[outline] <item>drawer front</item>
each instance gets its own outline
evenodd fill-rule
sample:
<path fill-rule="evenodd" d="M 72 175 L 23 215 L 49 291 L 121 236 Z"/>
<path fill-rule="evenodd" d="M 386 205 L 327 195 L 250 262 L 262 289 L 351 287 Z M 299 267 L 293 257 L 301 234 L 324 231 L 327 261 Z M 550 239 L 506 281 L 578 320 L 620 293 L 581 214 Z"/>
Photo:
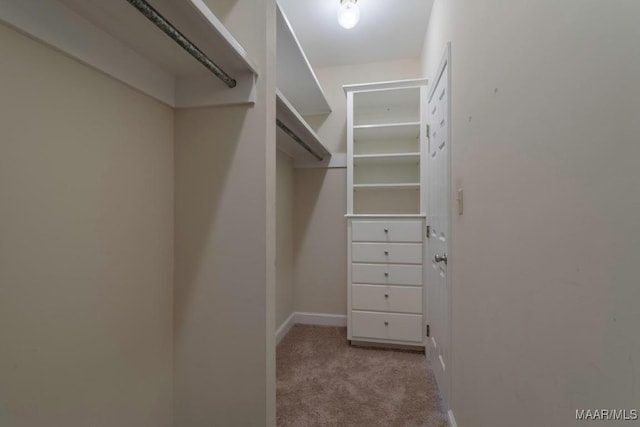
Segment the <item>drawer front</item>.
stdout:
<path fill-rule="evenodd" d="M 422 264 L 422 243 L 352 243 L 352 262 L 370 262 L 393 263 L 399 263 Z"/>
<path fill-rule="evenodd" d="M 352 285 L 351 303 L 354 310 L 360 310 L 379 311 L 422 314 L 422 287 L 364 285 Z"/>
<path fill-rule="evenodd" d="M 422 285 L 422 274 L 423 270 L 421 265 L 374 264 L 364 264 L 354 263 L 352 266 L 352 282 L 363 284 L 384 284 L 407 285 Z"/>
<path fill-rule="evenodd" d="M 364 338 L 369 338 L 385 340 L 416 342 L 422 342 L 422 316 L 409 314 L 380 313 L 352 311 L 352 335 L 353 339 Z"/>
<path fill-rule="evenodd" d="M 358 241 L 387 242 L 422 242 L 422 221 L 352 221 L 352 241 Z"/>

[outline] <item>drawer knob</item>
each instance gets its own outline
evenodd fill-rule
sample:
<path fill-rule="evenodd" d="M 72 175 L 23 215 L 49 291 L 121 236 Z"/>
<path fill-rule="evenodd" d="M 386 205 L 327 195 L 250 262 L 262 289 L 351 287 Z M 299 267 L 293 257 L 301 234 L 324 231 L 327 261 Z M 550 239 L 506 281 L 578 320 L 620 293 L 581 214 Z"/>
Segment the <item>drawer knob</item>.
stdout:
<path fill-rule="evenodd" d="M 388 326 L 389 322 L 387 321 L 385 321 L 384 324 L 386 326 Z"/>
<path fill-rule="evenodd" d="M 388 228 L 385 228 L 384 231 L 386 233 L 390 232 L 389 231 Z"/>
<path fill-rule="evenodd" d="M 386 255 L 389 255 L 389 251 L 384 251 L 385 256 Z"/>
<path fill-rule="evenodd" d="M 388 271 L 387 273 L 386 271 L 384 274 L 385 277 L 388 277 L 389 275 Z"/>
<path fill-rule="evenodd" d="M 386 298 L 389 298 L 389 294 L 384 294 L 385 299 Z"/>

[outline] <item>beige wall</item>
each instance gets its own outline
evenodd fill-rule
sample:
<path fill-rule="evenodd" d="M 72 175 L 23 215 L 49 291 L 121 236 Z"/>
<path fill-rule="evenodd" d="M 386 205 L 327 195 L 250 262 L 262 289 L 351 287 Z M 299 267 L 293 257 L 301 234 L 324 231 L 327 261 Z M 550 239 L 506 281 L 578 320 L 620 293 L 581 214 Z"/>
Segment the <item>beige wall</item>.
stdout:
<path fill-rule="evenodd" d="M 175 131 L 176 180 L 175 371 L 175 426 L 275 426 L 275 262 L 276 240 L 275 57 L 275 0 L 236 0 L 232 2 L 209 1 L 210 5 L 246 49 L 259 68 L 255 105 L 181 110 L 176 112 Z"/>
<path fill-rule="evenodd" d="M 346 168 L 326 169 L 296 169 L 294 177 L 295 183 L 294 201 L 295 311 L 346 315 L 347 256 L 346 251 Z M 420 64 L 418 59 L 321 68 L 315 71 L 332 108 L 332 113 L 327 116 L 307 116 L 308 121 L 317 131 L 321 139 L 332 153 L 346 153 L 346 99 L 341 85 L 414 78 L 420 78 Z"/>
<path fill-rule="evenodd" d="M 156 427 L 172 425 L 173 141 L 173 110 L 6 27 L 0 26 L 0 229 L 0 425 L 15 427 L 60 426 L 105 426 Z"/>
<path fill-rule="evenodd" d="M 277 250 L 276 255 L 276 327 L 282 325 L 294 311 L 294 287 L 293 216 L 294 181 L 293 158 L 278 150 L 276 160 L 276 246 Z"/>
<path fill-rule="evenodd" d="M 492 1 L 436 0 L 425 45 L 424 65 L 427 76 L 432 78 L 447 40 L 452 40 L 452 190 L 464 186 L 465 214 L 453 218 L 452 284 L 453 288 L 453 408 L 459 427 L 482 426 L 562 427 L 576 425 L 575 410 L 580 408 L 637 409 L 640 398 L 640 322 L 638 273 L 640 198 L 638 161 L 640 154 L 638 115 L 640 108 L 640 4 L 635 1 L 602 2 L 574 0 L 496 2 Z"/>

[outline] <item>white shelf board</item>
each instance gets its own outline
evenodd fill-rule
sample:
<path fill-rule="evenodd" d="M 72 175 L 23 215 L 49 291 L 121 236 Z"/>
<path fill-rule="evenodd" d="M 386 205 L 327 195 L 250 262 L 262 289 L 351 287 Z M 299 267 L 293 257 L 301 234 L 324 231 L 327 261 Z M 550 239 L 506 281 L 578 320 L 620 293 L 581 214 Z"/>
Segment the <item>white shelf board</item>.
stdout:
<path fill-rule="evenodd" d="M 280 6 L 278 4 L 277 13 L 276 72 L 276 86 L 302 116 L 326 114 L 331 113 L 331 108 L 316 76 L 301 46 Z"/>
<path fill-rule="evenodd" d="M 331 154 L 321 141 L 318 136 L 278 88 L 276 91 L 276 117 L 295 134 L 312 150 L 324 160 L 318 159 L 278 127 L 276 142 L 279 149 L 292 157 L 297 161 L 311 161 L 316 162 L 326 160 L 331 157 Z"/>
<path fill-rule="evenodd" d="M 202 0 L 150 0 L 149 3 L 213 61 L 238 82 L 236 88 L 229 88 L 126 1 L 82 0 L 3 0 L 0 4 L 0 20 L 88 65 L 93 67 L 173 107 L 192 107 L 251 103 L 255 101 L 254 85 L 257 69 L 245 51 Z"/>
<path fill-rule="evenodd" d="M 353 184 L 353 190 L 395 190 L 420 189 L 420 183 L 396 183 L 392 184 Z"/>
<path fill-rule="evenodd" d="M 415 152 L 413 153 L 400 153 L 378 154 L 359 154 L 353 156 L 354 161 L 354 165 L 375 164 L 401 164 L 420 163 L 420 152 Z"/>
<path fill-rule="evenodd" d="M 420 131 L 420 122 L 406 122 L 404 123 L 395 123 L 368 125 L 361 125 L 353 126 L 354 136 L 355 142 L 371 140 L 397 140 L 418 139 Z"/>
<path fill-rule="evenodd" d="M 428 84 L 428 79 L 406 79 L 404 80 L 400 80 L 381 82 L 343 85 L 343 89 L 345 93 L 350 92 L 360 92 L 369 91 L 388 90 L 419 86 Z"/>
<path fill-rule="evenodd" d="M 347 218 L 425 218 L 427 214 L 345 214 L 344 216 Z"/>

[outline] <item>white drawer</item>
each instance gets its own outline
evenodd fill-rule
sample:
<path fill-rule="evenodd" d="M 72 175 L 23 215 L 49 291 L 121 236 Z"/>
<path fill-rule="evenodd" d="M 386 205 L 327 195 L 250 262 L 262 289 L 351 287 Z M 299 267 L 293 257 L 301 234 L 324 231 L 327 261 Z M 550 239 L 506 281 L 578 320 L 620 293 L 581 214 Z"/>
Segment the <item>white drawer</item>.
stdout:
<path fill-rule="evenodd" d="M 387 313 L 377 313 L 362 311 L 352 311 L 352 338 L 356 340 L 359 338 L 370 338 L 386 340 L 417 342 L 422 343 L 422 315 Z"/>
<path fill-rule="evenodd" d="M 358 241 L 387 242 L 422 242 L 422 221 L 411 220 L 413 221 L 352 221 L 352 241 Z"/>
<path fill-rule="evenodd" d="M 394 263 L 401 263 L 420 264 L 423 262 L 422 257 L 422 243 L 352 243 L 352 262 L 371 262 Z"/>
<path fill-rule="evenodd" d="M 352 263 L 352 282 L 363 284 L 384 284 L 407 285 L 422 285 L 422 265 L 408 265 L 386 264 L 366 264 Z"/>
<path fill-rule="evenodd" d="M 352 309 L 357 310 L 364 310 L 381 311 L 422 314 L 422 287 L 393 286 L 367 285 L 353 284 L 352 287 L 351 299 Z"/>

